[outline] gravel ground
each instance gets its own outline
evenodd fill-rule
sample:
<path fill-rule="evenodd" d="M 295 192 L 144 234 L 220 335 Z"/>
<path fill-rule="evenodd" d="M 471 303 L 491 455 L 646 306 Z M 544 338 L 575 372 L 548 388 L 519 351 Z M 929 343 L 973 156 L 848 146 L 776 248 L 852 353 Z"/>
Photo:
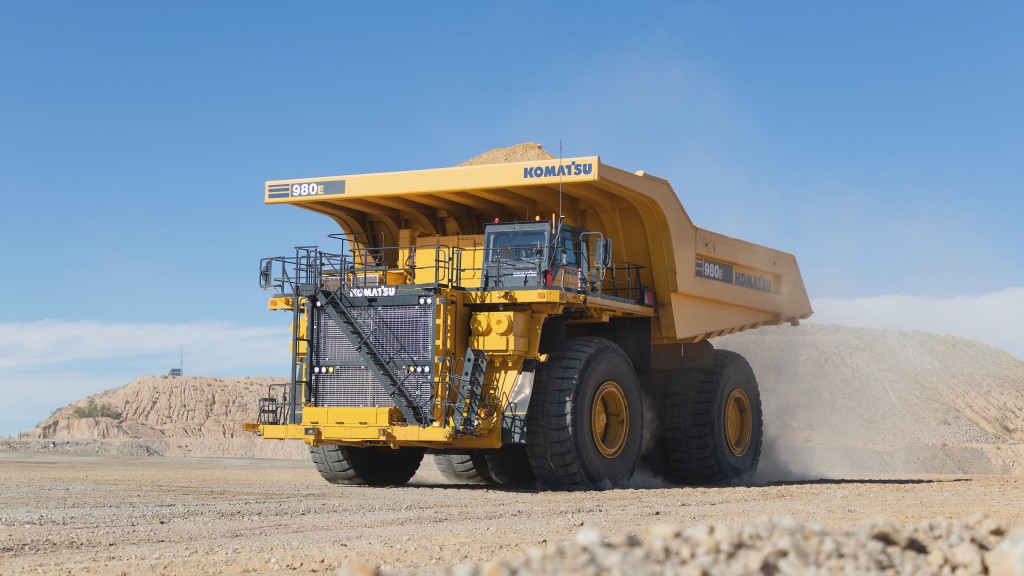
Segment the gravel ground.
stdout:
<path fill-rule="evenodd" d="M 831 549 L 872 554 L 866 563 L 888 553 L 893 562 L 939 562 L 932 549 L 943 550 L 946 572 L 971 573 L 976 555 L 959 545 L 970 541 L 981 557 L 1003 537 L 1000 533 L 1024 516 L 1024 478 L 1012 476 L 928 476 L 779 483 L 749 488 L 659 488 L 567 493 L 501 490 L 480 486 L 444 486 L 428 463 L 411 487 L 384 489 L 331 486 L 322 481 L 308 462 L 280 460 L 76 456 L 0 452 L 0 573 L 143 574 L 327 573 L 364 570 L 506 574 L 540 572 L 597 573 L 596 549 L 610 559 L 617 555 L 636 571 L 604 567 L 606 573 L 695 572 L 705 561 L 745 571 L 756 564 L 799 572 L 795 558 L 822 571 L 836 568 L 826 564 Z M 748 555 L 730 566 L 726 544 L 736 548 L 741 540 Z M 799 545 L 804 552 L 772 552 L 780 539 Z M 874 536 L 881 525 L 891 541 Z M 958 553 L 972 564 L 953 564 Z M 913 542 L 921 543 L 929 553 L 922 555 Z M 863 568 L 854 555 L 855 572 Z"/>
<path fill-rule="evenodd" d="M 652 528 L 645 542 L 630 534 L 606 539 L 595 528 L 583 528 L 572 540 L 548 549 L 532 548 L 525 555 L 510 561 L 492 561 L 482 564 L 467 563 L 446 571 L 453 576 L 508 575 L 610 574 L 635 575 L 667 573 L 688 575 L 721 574 L 892 574 L 904 575 L 943 574 L 1020 574 L 1024 567 L 1024 532 L 1015 532 L 1007 539 L 1005 524 L 980 515 L 965 521 L 929 521 L 906 529 L 886 521 L 868 523 L 858 530 L 830 530 L 813 523 L 801 523 L 790 516 L 740 524 L 662 525 Z M 342 566 L 335 574 L 343 576 L 380 572 L 364 564 Z"/>

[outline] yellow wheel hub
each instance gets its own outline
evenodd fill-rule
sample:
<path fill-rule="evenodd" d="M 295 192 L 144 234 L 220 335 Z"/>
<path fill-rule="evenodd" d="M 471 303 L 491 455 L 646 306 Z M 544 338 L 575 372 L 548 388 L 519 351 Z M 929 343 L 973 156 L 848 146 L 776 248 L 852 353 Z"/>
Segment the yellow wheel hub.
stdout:
<path fill-rule="evenodd" d="M 601 454 L 607 458 L 613 458 L 621 453 L 625 445 L 629 428 L 628 405 L 621 387 L 615 381 L 606 381 L 599 388 L 594 398 L 592 409 L 592 434 L 594 442 Z"/>
<path fill-rule="evenodd" d="M 726 440 L 730 450 L 737 457 L 742 456 L 747 452 L 751 439 L 753 426 L 752 415 L 749 399 L 743 390 L 735 389 L 730 393 L 725 406 L 725 430 Z"/>

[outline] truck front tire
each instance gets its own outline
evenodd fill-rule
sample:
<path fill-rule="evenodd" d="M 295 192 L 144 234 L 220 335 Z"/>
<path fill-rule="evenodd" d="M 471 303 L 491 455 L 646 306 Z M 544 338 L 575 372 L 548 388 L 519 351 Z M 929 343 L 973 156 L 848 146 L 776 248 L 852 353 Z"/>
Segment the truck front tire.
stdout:
<path fill-rule="evenodd" d="M 311 457 L 318 471 L 323 478 L 332 484 L 353 485 L 393 486 L 405 484 L 413 477 L 418 469 L 424 455 L 424 448 L 403 448 L 396 450 L 381 448 L 362 448 L 334 445 L 310 446 Z"/>
<path fill-rule="evenodd" d="M 527 418 L 527 452 L 531 466 L 540 485 L 556 489 L 572 489 L 620 486 L 634 473 L 640 455 L 643 429 L 643 410 L 637 376 L 628 357 L 617 345 L 605 338 L 581 337 L 568 342 L 562 355 L 539 366 Z"/>

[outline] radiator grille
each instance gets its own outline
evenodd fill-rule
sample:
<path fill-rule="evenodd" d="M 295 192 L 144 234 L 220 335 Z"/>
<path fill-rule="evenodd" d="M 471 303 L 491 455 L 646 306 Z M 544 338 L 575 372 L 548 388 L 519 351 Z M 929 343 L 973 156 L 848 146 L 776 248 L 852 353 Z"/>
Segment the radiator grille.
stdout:
<path fill-rule="evenodd" d="M 386 307 L 353 307 L 348 310 L 362 330 L 369 335 L 371 343 L 384 358 L 393 358 L 398 365 L 418 364 L 432 366 L 434 351 L 434 306 L 390 306 Z M 333 374 L 314 374 L 317 406 L 374 407 L 389 407 L 394 405 L 383 386 L 365 366 L 336 366 Z M 359 361 L 360 357 L 337 324 L 322 310 L 316 310 L 318 332 L 313 355 L 314 363 L 320 365 Z M 430 373 L 399 374 L 399 378 L 404 378 L 405 386 L 417 404 L 429 411 L 433 396 L 433 379 Z"/>

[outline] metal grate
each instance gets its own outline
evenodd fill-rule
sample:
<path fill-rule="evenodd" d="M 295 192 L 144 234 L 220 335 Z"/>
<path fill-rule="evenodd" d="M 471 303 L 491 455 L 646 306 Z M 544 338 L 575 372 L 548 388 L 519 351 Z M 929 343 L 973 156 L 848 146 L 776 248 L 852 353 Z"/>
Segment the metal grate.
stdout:
<path fill-rule="evenodd" d="M 388 307 L 351 307 L 349 312 L 363 331 L 370 336 L 371 344 L 386 358 L 393 358 L 396 363 L 403 366 L 414 364 L 432 366 L 434 349 L 434 306 L 392 306 Z M 364 366 L 336 366 L 333 374 L 314 374 L 317 392 L 316 405 L 321 406 L 372 407 L 391 407 L 393 403 L 384 388 Z M 322 309 L 316 312 L 318 333 L 314 354 L 314 364 L 331 365 L 340 362 L 360 361 L 360 357 L 339 327 Z M 429 373 L 399 374 L 416 403 L 428 410 L 433 399 L 433 375 Z"/>
<path fill-rule="evenodd" d="M 382 407 L 389 407 L 392 403 L 385 391 L 365 367 L 357 366 L 344 366 L 336 368 L 334 374 L 314 375 L 318 391 L 317 406 Z"/>
<path fill-rule="evenodd" d="M 316 358 L 319 364 L 328 364 L 336 362 L 353 361 L 360 361 L 360 356 L 342 332 L 340 327 L 322 310 L 318 310 L 317 314 L 318 320 L 318 334 L 316 352 Z"/>
<path fill-rule="evenodd" d="M 390 307 L 354 307 L 349 309 L 352 316 L 363 331 L 370 336 L 372 344 L 384 358 L 399 357 L 403 351 L 409 356 L 401 359 L 430 360 L 433 356 L 433 306 L 392 306 Z"/>

